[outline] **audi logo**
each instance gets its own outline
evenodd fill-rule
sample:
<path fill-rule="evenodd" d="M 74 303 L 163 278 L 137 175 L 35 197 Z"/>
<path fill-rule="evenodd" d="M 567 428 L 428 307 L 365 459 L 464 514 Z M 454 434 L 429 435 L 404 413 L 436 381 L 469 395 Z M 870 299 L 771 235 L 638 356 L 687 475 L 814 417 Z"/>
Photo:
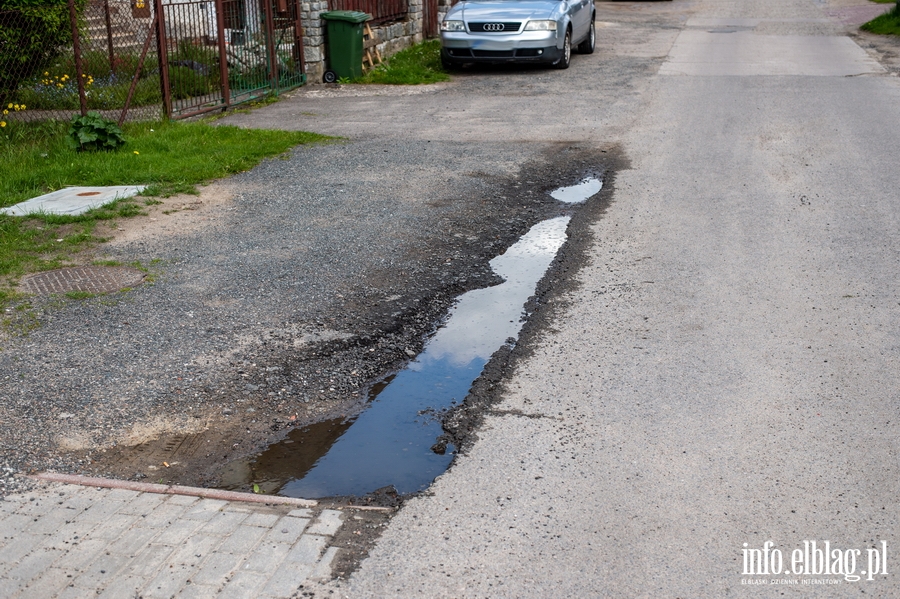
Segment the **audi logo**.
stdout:
<path fill-rule="evenodd" d="M 505 30 L 505 23 L 486 23 L 483 27 L 483 31 L 497 32 Z"/>

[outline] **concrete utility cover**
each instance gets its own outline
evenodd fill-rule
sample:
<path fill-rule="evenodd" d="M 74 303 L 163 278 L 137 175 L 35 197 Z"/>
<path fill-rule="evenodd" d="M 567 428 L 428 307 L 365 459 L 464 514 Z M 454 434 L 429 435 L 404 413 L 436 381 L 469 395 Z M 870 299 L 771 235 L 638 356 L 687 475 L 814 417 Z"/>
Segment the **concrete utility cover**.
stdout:
<path fill-rule="evenodd" d="M 35 274 L 24 277 L 19 284 L 23 292 L 45 295 L 77 291 L 93 293 L 106 293 L 137 285 L 143 281 L 144 273 L 136 269 L 122 266 L 113 267 L 95 266 L 85 266 L 59 269 Z"/>
<path fill-rule="evenodd" d="M 25 201 L 8 208 L 0 209 L 0 213 L 16 216 L 24 216 L 32 214 L 40 214 L 79 215 L 96 208 L 120 199 L 131 197 L 141 192 L 146 186 L 110 186 L 106 187 L 69 187 Z"/>
<path fill-rule="evenodd" d="M 661 67 L 659 73 L 665 75 L 719 76 L 844 76 L 883 73 L 884 69 L 848 37 L 839 36 L 763 35 L 748 31 L 737 31 L 727 34 L 687 29 L 679 34 L 667 60 Z"/>

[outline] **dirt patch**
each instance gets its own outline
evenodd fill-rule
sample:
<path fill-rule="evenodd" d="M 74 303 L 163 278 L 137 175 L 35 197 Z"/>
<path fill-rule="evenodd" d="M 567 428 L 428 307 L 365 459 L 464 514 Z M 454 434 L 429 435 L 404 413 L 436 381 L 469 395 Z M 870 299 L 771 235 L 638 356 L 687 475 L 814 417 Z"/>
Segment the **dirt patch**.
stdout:
<path fill-rule="evenodd" d="M 895 76 L 900 75 L 900 37 L 885 35 L 878 35 L 856 29 L 854 29 L 847 33 L 857 44 L 865 50 L 889 72 Z"/>
<path fill-rule="evenodd" d="M 138 196 L 133 199 L 146 214 L 100 223 L 97 228 L 97 236 L 108 240 L 106 245 L 112 247 L 143 240 L 148 241 L 180 234 L 213 225 L 234 199 L 234 192 L 230 183 L 223 181 L 203 186 L 198 186 L 198 194 L 178 194 L 167 198 Z"/>
<path fill-rule="evenodd" d="M 597 198 L 584 207 L 569 207 L 551 199 L 548 192 L 592 176 L 608 180 L 622 161 L 616 148 L 592 148 L 577 144 L 559 144 L 546 151 L 540 163 L 522 165 L 520 172 L 490 181 L 492 223 L 485 232 L 484 224 L 465 227 L 466 215 L 455 215 L 453 223 L 442 223 L 426 246 L 409 247 L 402 266 L 370 270 L 360 293 L 344 295 L 320 315 L 317 323 L 245 332 L 240 341 L 224 353 L 194 359 L 195 366 L 216 371 L 231 391 L 217 399 L 215 408 L 201 406 L 192 414 L 197 424 L 191 433 L 183 425 L 176 434 L 164 419 L 153 425 L 136 424 L 131 430 L 104 441 L 93 437 L 95 450 L 66 452 L 65 460 L 82 463 L 88 472 L 115 477 L 202 486 L 218 486 L 228 465 L 255 454 L 285 437 L 288 431 L 320 420 L 352 415 L 364 408 L 368 388 L 399 370 L 419 352 L 458 294 L 499 282 L 487 263 L 537 222 L 556 215 L 585 213 L 597 217 Z M 503 375 L 512 357 L 497 354 L 474 389 L 475 398 L 467 402 L 464 420 L 459 412 L 447 425 L 454 440 L 462 440 L 475 426 L 492 381 Z M 562 258 L 553 266 L 554 279 L 542 284 L 539 296 L 528 312 L 536 312 L 546 296 L 576 265 L 572 258 Z M 189 397 L 196 393 L 196 385 L 185 381 L 175 389 L 177 395 Z M 584 243 L 583 226 L 573 222 L 570 229 L 575 244 Z M 353 501 L 383 501 L 369 497 Z M 570 248 L 565 255 L 578 254 Z"/>

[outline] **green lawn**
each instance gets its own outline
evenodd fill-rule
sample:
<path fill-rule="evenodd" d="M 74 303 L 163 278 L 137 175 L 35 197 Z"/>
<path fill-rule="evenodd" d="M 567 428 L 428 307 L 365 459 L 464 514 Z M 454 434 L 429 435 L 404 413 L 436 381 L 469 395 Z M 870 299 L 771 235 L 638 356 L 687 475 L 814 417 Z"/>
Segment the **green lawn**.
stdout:
<path fill-rule="evenodd" d="M 41 194 L 74 185 L 115 185 L 138 184 L 151 185 L 146 195 L 164 195 L 192 191 L 197 183 L 250 169 L 266 157 L 283 153 L 295 145 L 324 140 L 324 136 L 310 133 L 267 130 L 251 130 L 228 126 L 215 127 L 202 123 L 167 122 L 126 124 L 123 128 L 127 142 L 123 148 L 113 152 L 79 153 L 69 148 L 65 141 L 65 125 L 49 131 L 47 124 L 32 126 L 27 123 L 12 122 L 2 129 L 5 136 L 0 137 L 0 158 L 4 166 L 4 175 L 0 180 L 0 207 L 8 206 Z"/>
<path fill-rule="evenodd" d="M 312 133 L 245 129 L 194 122 L 164 122 L 125 124 L 126 145 L 114 152 L 77 152 L 66 145 L 67 124 L 8 122 L 0 131 L 0 158 L 4 166 L 0 184 L 0 208 L 64 187 L 141 184 L 149 186 L 142 196 L 194 193 L 197 184 L 250 169 L 266 158 L 284 153 L 296 145 L 323 141 L 330 138 Z M 48 215 L 23 218 L 0 215 L 0 307 L 14 296 L 15 280 L 23 274 L 65 265 L 74 253 L 100 241 L 94 234 L 97 222 L 141 214 L 144 207 L 154 202 L 150 197 L 139 197 L 121 201 L 77 217 Z"/>

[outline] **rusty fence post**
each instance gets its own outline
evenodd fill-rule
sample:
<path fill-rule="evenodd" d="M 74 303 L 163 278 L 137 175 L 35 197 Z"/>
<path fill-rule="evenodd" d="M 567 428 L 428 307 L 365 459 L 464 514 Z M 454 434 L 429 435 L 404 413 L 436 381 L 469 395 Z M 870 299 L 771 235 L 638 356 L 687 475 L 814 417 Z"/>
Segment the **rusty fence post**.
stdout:
<path fill-rule="evenodd" d="M 270 85 L 272 90 L 277 96 L 279 88 L 279 73 L 277 57 L 276 39 L 273 14 L 274 8 L 274 4 L 273 0 L 264 0 L 263 5 L 265 8 L 265 20 L 266 42 L 268 53 L 270 80 Z"/>
<path fill-rule="evenodd" d="M 216 22 L 219 57 L 220 83 L 224 108 L 228 109 L 231 105 L 227 50 L 225 42 L 225 10 L 223 0 L 215 0 Z"/>
<path fill-rule="evenodd" d="M 117 124 L 121 127 L 124 122 L 130 106 L 140 75 L 142 69 L 147 55 L 152 38 L 157 27 L 158 13 L 154 17 L 149 27 L 142 51 L 138 63 L 135 73 L 133 77 L 125 103 Z"/>
<path fill-rule="evenodd" d="M 78 27 L 78 19 L 76 10 L 74 0 L 68 0 L 68 4 L 70 17 L 70 22 L 73 38 L 73 47 L 77 86 L 79 95 L 81 115 L 84 116 L 87 114 L 87 108 L 81 57 L 80 41 Z"/>
<path fill-rule="evenodd" d="M 114 48 L 109 0 L 104 0 L 104 13 L 107 36 L 107 46 L 111 73 L 115 74 L 116 70 Z"/>
<path fill-rule="evenodd" d="M 173 106 L 169 75 L 167 52 L 168 41 L 166 34 L 165 15 L 162 0 L 154 0 L 154 10 L 156 14 L 157 32 L 157 46 L 160 75 L 160 82 L 163 105 L 164 118 L 169 119 L 172 117 Z"/>

